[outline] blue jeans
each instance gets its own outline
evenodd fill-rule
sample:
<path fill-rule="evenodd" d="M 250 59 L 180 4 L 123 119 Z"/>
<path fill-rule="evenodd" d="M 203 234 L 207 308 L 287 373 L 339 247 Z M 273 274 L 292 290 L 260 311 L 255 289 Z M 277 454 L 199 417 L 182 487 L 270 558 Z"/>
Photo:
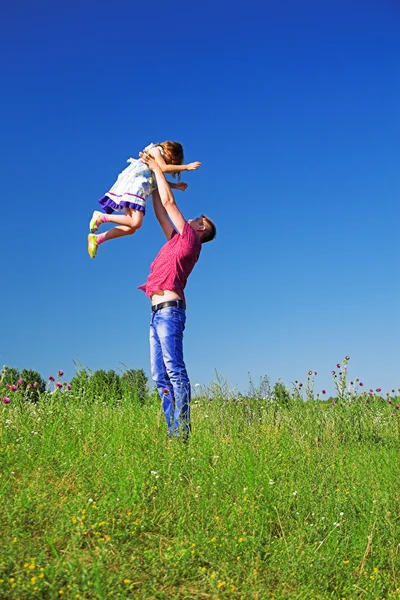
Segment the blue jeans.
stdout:
<path fill-rule="evenodd" d="M 186 313 L 183 308 L 175 307 L 166 307 L 152 313 L 150 328 L 150 347 L 151 373 L 161 399 L 169 436 L 181 436 L 187 438 L 190 431 L 190 410 L 191 388 L 183 357 L 183 335 L 186 319 Z"/>

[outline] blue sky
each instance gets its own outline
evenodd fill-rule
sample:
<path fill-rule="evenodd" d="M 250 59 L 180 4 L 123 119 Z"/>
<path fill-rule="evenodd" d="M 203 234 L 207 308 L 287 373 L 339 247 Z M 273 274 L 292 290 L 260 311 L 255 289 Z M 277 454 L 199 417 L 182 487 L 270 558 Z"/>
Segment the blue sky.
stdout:
<path fill-rule="evenodd" d="M 209 383 L 217 371 L 244 392 L 248 385 L 248 372 L 256 382 L 263 375 L 289 383 L 304 380 L 309 369 L 319 371 L 315 388 L 332 391 L 330 371 L 347 354 L 351 356 L 350 375 L 360 377 L 366 386 L 386 390 L 400 386 L 399 183 L 400 11 L 392 0 L 356 2 L 321 2 L 167 3 L 32 3 L 24 1 L 2 8 L 0 46 L 2 57 L 2 131 L 1 156 L 3 195 L 0 245 L 2 261 L 0 364 L 37 369 L 45 377 L 61 368 L 72 377 L 76 360 L 92 369 L 144 368 L 149 374 L 148 342 L 149 302 L 137 286 L 146 280 L 150 264 L 164 240 L 150 207 L 141 230 L 135 236 L 102 245 L 95 261 L 88 258 L 86 247 L 89 217 L 128 159 L 149 143 L 173 138 L 183 143 L 187 160 L 202 160 L 203 168 L 184 177 L 190 189 L 175 196 L 187 219 L 206 212 L 218 225 L 218 239 L 206 245 L 187 285 L 186 363 L 192 382 Z"/>

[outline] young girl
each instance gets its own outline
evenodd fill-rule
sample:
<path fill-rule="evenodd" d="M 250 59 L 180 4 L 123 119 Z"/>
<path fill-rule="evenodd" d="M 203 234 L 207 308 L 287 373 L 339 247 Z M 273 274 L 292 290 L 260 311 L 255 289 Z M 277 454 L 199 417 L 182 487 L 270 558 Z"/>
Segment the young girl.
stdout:
<path fill-rule="evenodd" d="M 89 227 L 91 232 L 88 236 L 88 252 L 91 258 L 95 258 L 99 245 L 108 240 L 127 235 L 133 234 L 142 225 L 147 199 L 156 188 L 156 181 L 153 173 L 141 159 L 130 158 L 127 162 L 131 164 L 120 173 L 116 182 L 99 202 L 107 214 L 98 211 L 94 211 Z M 201 166 L 201 162 L 193 162 L 185 165 L 182 145 L 174 141 L 167 141 L 162 143 L 151 144 L 143 150 L 152 155 L 164 173 L 168 173 L 179 178 L 182 171 L 196 170 Z M 102 234 L 94 235 L 100 225 L 108 222 L 114 223 L 118 226 Z M 181 182 L 176 184 L 169 182 L 170 188 L 184 191 L 187 187 L 186 183 Z M 113 211 L 124 211 L 124 215 L 113 215 Z"/>

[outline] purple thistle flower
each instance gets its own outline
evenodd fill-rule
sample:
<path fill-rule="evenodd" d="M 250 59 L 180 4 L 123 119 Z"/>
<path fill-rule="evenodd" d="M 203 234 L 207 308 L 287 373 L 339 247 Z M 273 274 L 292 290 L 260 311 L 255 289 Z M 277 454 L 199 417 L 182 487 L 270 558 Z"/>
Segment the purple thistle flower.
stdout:
<path fill-rule="evenodd" d="M 335 375 L 335 371 L 333 369 L 331 373 L 333 375 Z"/>
<path fill-rule="evenodd" d="M 18 385 L 22 385 L 24 382 L 24 380 L 20 378 L 21 379 L 18 379 L 17 383 Z"/>
<path fill-rule="evenodd" d="M 60 369 L 58 372 L 58 376 L 62 377 L 64 375 L 64 371 Z"/>
<path fill-rule="evenodd" d="M 33 386 L 34 388 L 38 387 L 38 382 L 34 382 Z"/>
<path fill-rule="evenodd" d="M 346 356 L 345 358 L 348 362 L 350 360 L 350 356 Z"/>
<path fill-rule="evenodd" d="M 392 401 L 389 397 L 388 402 L 388 404 L 392 404 Z"/>
<path fill-rule="evenodd" d="M 16 385 L 13 385 L 12 384 L 11 389 L 13 392 L 17 391 L 17 389 L 18 389 Z"/>
<path fill-rule="evenodd" d="M 396 410 L 400 409 L 400 406 L 399 405 L 395 405 L 395 409 L 398 409 Z"/>
<path fill-rule="evenodd" d="M 60 389 L 63 387 L 61 382 L 57 382 L 56 385 L 57 388 Z"/>
<path fill-rule="evenodd" d="M 377 388 L 376 391 L 377 392 L 381 392 L 381 388 Z"/>
<path fill-rule="evenodd" d="M 363 384 L 361 381 L 359 384 L 362 388 Z"/>
<path fill-rule="evenodd" d="M 326 394 L 326 390 L 322 390 L 322 394 Z"/>
<path fill-rule="evenodd" d="M 48 376 L 50 377 L 48 378 L 50 382 L 54 382 L 55 380 L 56 379 L 52 376 Z"/>
<path fill-rule="evenodd" d="M 3 403 L 7 404 L 11 402 L 10 398 L 6 397 L 3 398 Z"/>
<path fill-rule="evenodd" d="M 70 384 L 67 385 L 67 390 L 71 390 L 72 389 L 72 385 Z"/>
<path fill-rule="evenodd" d="M 31 383 L 30 385 L 29 383 L 27 386 L 27 389 L 31 389 L 32 387 Z"/>
<path fill-rule="evenodd" d="M 341 368 L 341 364 L 339 363 L 338 362 L 336 366 L 339 370 Z"/>

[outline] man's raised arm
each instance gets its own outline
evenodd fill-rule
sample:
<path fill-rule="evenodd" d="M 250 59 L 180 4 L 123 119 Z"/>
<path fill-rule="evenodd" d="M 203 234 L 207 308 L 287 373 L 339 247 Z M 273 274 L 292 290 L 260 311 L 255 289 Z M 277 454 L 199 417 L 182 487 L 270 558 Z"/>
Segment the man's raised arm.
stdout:
<path fill-rule="evenodd" d="M 171 222 L 168 217 L 166 210 L 162 204 L 160 198 L 160 194 L 157 188 L 152 194 L 152 198 L 154 211 L 157 219 L 167 239 L 171 239 L 172 234 L 174 230 L 173 226 Z"/>
<path fill-rule="evenodd" d="M 154 174 L 156 178 L 157 186 L 159 195 L 158 199 L 163 207 L 172 223 L 181 235 L 182 233 L 186 222 L 177 205 L 174 196 L 164 175 L 160 167 L 152 156 L 147 153 L 141 153 L 140 156 Z M 166 226 L 161 211 L 157 209 L 157 197 L 153 195 L 153 206 L 155 200 L 155 209 L 156 215 L 164 232 L 168 239 L 170 239 L 172 232 L 172 227 L 169 236 L 166 230 Z"/>

